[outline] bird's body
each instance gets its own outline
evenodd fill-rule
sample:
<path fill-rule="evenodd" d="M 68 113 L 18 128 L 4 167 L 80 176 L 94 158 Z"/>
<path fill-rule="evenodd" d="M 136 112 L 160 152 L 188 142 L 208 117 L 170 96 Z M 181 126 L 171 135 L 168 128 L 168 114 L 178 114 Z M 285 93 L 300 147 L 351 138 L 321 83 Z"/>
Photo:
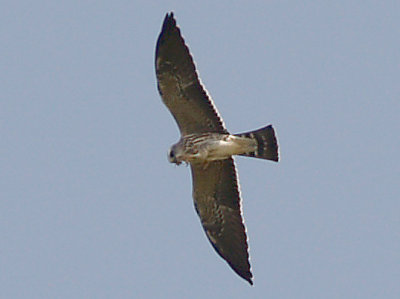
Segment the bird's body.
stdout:
<path fill-rule="evenodd" d="M 193 163 L 207 163 L 211 161 L 227 159 L 233 155 L 239 155 L 254 151 L 257 145 L 255 140 L 248 138 L 228 134 L 212 133 L 205 133 L 201 134 L 192 134 L 182 137 L 177 143 L 172 146 L 169 152 L 169 156 L 170 162 L 178 164 L 182 162 Z"/>
<path fill-rule="evenodd" d="M 278 161 L 278 146 L 274 130 L 271 125 L 249 132 L 238 134 L 230 134 L 226 128 L 209 95 L 199 80 L 193 60 L 176 24 L 172 13 L 166 15 L 156 46 L 155 65 L 159 92 L 164 103 L 169 109 L 176 121 L 181 133 L 181 139 L 171 147 L 168 158 L 171 163 L 181 164 L 183 162 L 190 164 L 193 184 L 193 196 L 195 208 L 209 241 L 220 256 L 225 259 L 232 269 L 251 284 L 253 284 L 250 268 L 246 230 L 242 219 L 241 202 L 236 168 L 232 156 L 239 155 L 269 160 Z"/>

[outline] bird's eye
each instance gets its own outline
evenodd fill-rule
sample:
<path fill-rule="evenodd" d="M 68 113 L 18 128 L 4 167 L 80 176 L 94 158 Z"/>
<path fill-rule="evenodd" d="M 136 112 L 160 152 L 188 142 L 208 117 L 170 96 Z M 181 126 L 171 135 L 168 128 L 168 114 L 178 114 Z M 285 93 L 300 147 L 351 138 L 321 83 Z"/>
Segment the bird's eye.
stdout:
<path fill-rule="evenodd" d="M 173 157 L 175 156 L 173 151 L 171 150 L 169 153 L 169 157 L 171 158 L 175 158 Z"/>

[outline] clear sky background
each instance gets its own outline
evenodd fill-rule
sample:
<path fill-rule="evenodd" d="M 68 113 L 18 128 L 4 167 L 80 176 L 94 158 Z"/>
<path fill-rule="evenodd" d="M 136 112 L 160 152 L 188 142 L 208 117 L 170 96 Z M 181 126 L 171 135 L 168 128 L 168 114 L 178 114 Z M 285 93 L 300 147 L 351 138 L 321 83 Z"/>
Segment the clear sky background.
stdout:
<path fill-rule="evenodd" d="M 0 298 L 400 298 L 400 136 L 400 1 L 90 1 L 2 1 L 0 14 Z M 255 286 L 251 287 L 236 275 L 214 251 L 205 237 L 192 203 L 189 167 L 175 167 L 167 162 L 167 149 L 180 138 L 177 126 L 158 95 L 154 70 L 154 49 L 164 16 L 173 10 L 196 62 L 202 79 L 230 131 L 237 133 L 273 123 L 279 138 L 281 161 L 277 163 L 247 158 L 237 157 Z"/>

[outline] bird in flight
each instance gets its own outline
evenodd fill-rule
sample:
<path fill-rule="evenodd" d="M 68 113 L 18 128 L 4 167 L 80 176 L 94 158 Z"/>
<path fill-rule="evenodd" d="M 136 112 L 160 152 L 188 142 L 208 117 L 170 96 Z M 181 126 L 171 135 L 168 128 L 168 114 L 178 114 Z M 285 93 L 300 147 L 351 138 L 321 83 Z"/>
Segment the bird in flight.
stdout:
<path fill-rule="evenodd" d="M 180 140 L 170 148 L 168 156 L 169 161 L 178 165 L 182 163 L 190 164 L 193 186 L 193 197 L 195 209 L 200 219 L 207 237 L 216 251 L 240 277 L 253 284 L 250 267 L 246 231 L 242 217 L 239 185 L 233 155 L 238 155 L 278 161 L 278 146 L 274 130 L 271 125 L 249 132 L 237 134 L 230 134 L 226 128 L 210 97 L 200 81 L 192 57 L 176 24 L 172 11 L 166 15 L 157 41 L 155 57 L 155 66 L 158 90 L 164 103 L 168 108 L 175 119 L 181 134 Z"/>

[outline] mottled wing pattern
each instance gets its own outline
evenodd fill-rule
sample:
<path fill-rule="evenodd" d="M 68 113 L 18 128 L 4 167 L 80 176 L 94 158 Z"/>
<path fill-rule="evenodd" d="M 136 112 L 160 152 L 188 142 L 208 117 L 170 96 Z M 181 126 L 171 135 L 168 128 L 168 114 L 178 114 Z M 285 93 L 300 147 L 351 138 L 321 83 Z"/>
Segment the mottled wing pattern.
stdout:
<path fill-rule="evenodd" d="M 205 168 L 203 164 L 191 164 L 193 187 L 193 196 L 196 210 L 201 220 L 203 227 L 210 242 L 221 257 L 224 258 L 235 272 L 252 284 L 252 276 L 250 269 L 247 239 L 245 228 L 241 214 L 241 203 L 235 166 L 233 159 L 229 159 L 210 162 Z"/>
<path fill-rule="evenodd" d="M 227 132 L 222 121 L 211 99 L 201 84 L 197 74 L 193 60 L 176 24 L 172 13 L 166 15 L 160 35 L 157 42 L 155 60 L 156 73 L 158 82 L 158 89 L 165 105 L 169 108 L 179 127 L 182 135 L 206 132 L 216 132 L 225 133 Z"/>

